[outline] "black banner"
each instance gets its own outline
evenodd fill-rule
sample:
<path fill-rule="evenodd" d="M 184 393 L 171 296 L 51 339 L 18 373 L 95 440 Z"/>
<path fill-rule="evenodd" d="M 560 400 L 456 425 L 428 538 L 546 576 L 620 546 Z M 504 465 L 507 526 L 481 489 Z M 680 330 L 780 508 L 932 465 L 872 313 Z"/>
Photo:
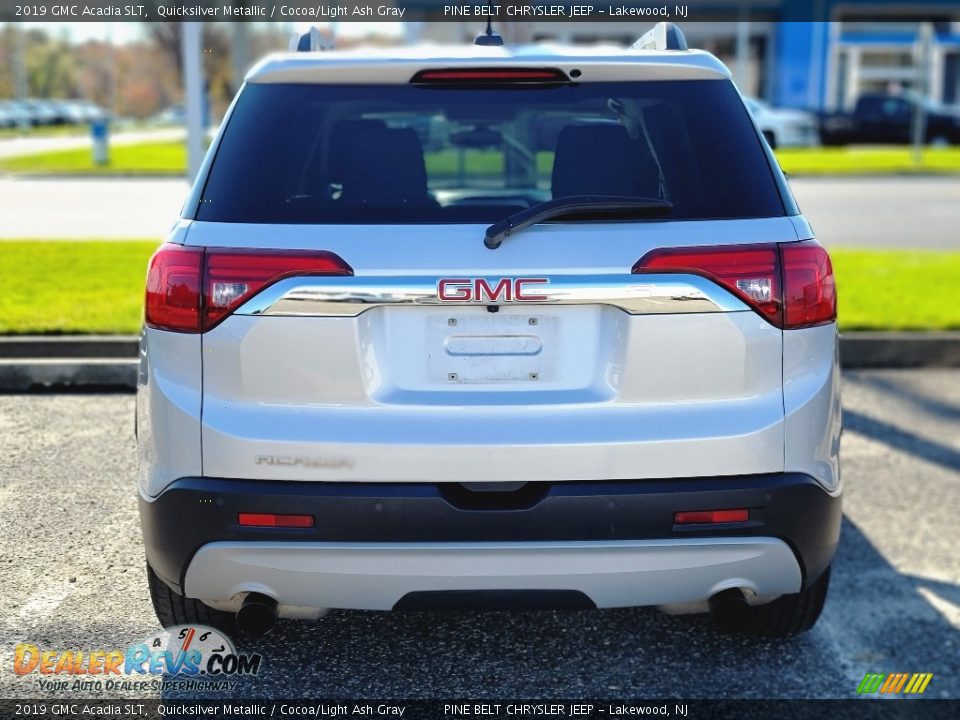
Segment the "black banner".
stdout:
<path fill-rule="evenodd" d="M 87 718 L 135 718 L 141 720 L 168 718 L 273 718 L 286 719 L 385 718 L 462 720 L 497 719 L 527 720 L 540 719 L 671 718 L 675 720 L 747 720 L 827 718 L 831 720 L 953 720 L 960 715 L 960 700 L 776 700 L 712 701 L 708 700 L 315 700 L 46 700 L 0 701 L 0 718 L 32 718 L 36 720 Z"/>
<path fill-rule="evenodd" d="M 559 0 L 552 2 L 517 1 L 506 2 L 415 0 L 143 0 L 87 0 L 80 2 L 45 0 L 0 0 L 0 21 L 22 22 L 123 22 L 184 21 L 217 22 L 417 22 L 424 21 L 439 22 L 486 21 L 488 17 L 497 22 L 628 22 L 633 23 L 759 20 L 778 21 L 824 21 L 833 19 L 830 3 L 803 2 L 798 0 L 695 0 L 688 2 L 645 0 Z M 956 0 L 932 0 L 909 9 L 910 19 L 948 22 L 958 14 Z M 881 11 L 879 6 L 843 6 L 846 14 L 855 13 L 859 20 L 881 21 L 903 19 Z"/>

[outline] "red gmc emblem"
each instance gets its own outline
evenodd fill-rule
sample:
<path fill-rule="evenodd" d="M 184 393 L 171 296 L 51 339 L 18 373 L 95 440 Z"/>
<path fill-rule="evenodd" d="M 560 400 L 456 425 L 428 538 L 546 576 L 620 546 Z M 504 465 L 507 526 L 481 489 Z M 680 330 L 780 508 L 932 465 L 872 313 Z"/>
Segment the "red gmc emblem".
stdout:
<path fill-rule="evenodd" d="M 504 278 L 491 282 L 483 278 L 454 278 L 438 280 L 437 298 L 442 302 L 477 302 L 484 303 L 507 302 L 542 302 L 548 299 L 546 295 L 533 294 L 530 289 L 533 285 L 547 285 L 550 281 L 545 278 Z"/>

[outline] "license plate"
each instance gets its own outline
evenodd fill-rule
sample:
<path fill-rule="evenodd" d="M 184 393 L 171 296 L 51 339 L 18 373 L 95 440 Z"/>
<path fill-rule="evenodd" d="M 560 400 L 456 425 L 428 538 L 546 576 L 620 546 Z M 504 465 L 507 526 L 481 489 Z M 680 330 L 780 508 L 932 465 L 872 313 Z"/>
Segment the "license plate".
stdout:
<path fill-rule="evenodd" d="M 522 315 L 495 313 L 460 315 L 451 313 L 429 317 L 426 334 L 428 375 L 431 382 L 449 384 L 492 383 L 548 383 L 554 374 L 554 357 L 557 347 L 559 318 L 539 315 Z"/>

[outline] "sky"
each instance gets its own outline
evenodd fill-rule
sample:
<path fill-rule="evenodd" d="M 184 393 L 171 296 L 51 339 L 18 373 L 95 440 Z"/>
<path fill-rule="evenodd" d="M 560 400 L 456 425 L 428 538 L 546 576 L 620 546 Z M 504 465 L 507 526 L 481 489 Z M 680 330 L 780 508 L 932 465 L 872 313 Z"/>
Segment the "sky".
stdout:
<path fill-rule="evenodd" d="M 89 22 L 24 22 L 16 24 L 26 27 L 37 27 L 46 29 L 51 35 L 58 37 L 64 35 L 74 42 L 83 42 L 91 39 L 104 40 L 111 36 L 114 43 L 123 44 L 138 40 L 143 37 L 143 26 L 137 22 L 115 22 L 111 23 Z M 341 22 L 335 23 L 321 22 L 315 24 L 319 28 L 336 25 L 336 34 L 351 37 L 357 37 L 369 34 L 400 36 L 402 32 L 402 23 L 392 22 Z M 310 23 L 290 23 L 291 31 L 302 33 L 314 24 Z M 5 23 L 0 23 L 1 28 Z"/>

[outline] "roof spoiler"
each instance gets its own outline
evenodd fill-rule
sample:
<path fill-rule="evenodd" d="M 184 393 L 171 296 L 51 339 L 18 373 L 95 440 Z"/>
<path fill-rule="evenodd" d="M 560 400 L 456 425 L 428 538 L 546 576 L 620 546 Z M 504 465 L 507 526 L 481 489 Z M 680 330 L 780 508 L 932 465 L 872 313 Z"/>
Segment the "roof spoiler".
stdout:
<path fill-rule="evenodd" d="M 688 50 L 686 39 L 681 30 L 673 22 L 659 22 L 630 47 L 635 50 L 664 50 L 683 51 Z"/>

